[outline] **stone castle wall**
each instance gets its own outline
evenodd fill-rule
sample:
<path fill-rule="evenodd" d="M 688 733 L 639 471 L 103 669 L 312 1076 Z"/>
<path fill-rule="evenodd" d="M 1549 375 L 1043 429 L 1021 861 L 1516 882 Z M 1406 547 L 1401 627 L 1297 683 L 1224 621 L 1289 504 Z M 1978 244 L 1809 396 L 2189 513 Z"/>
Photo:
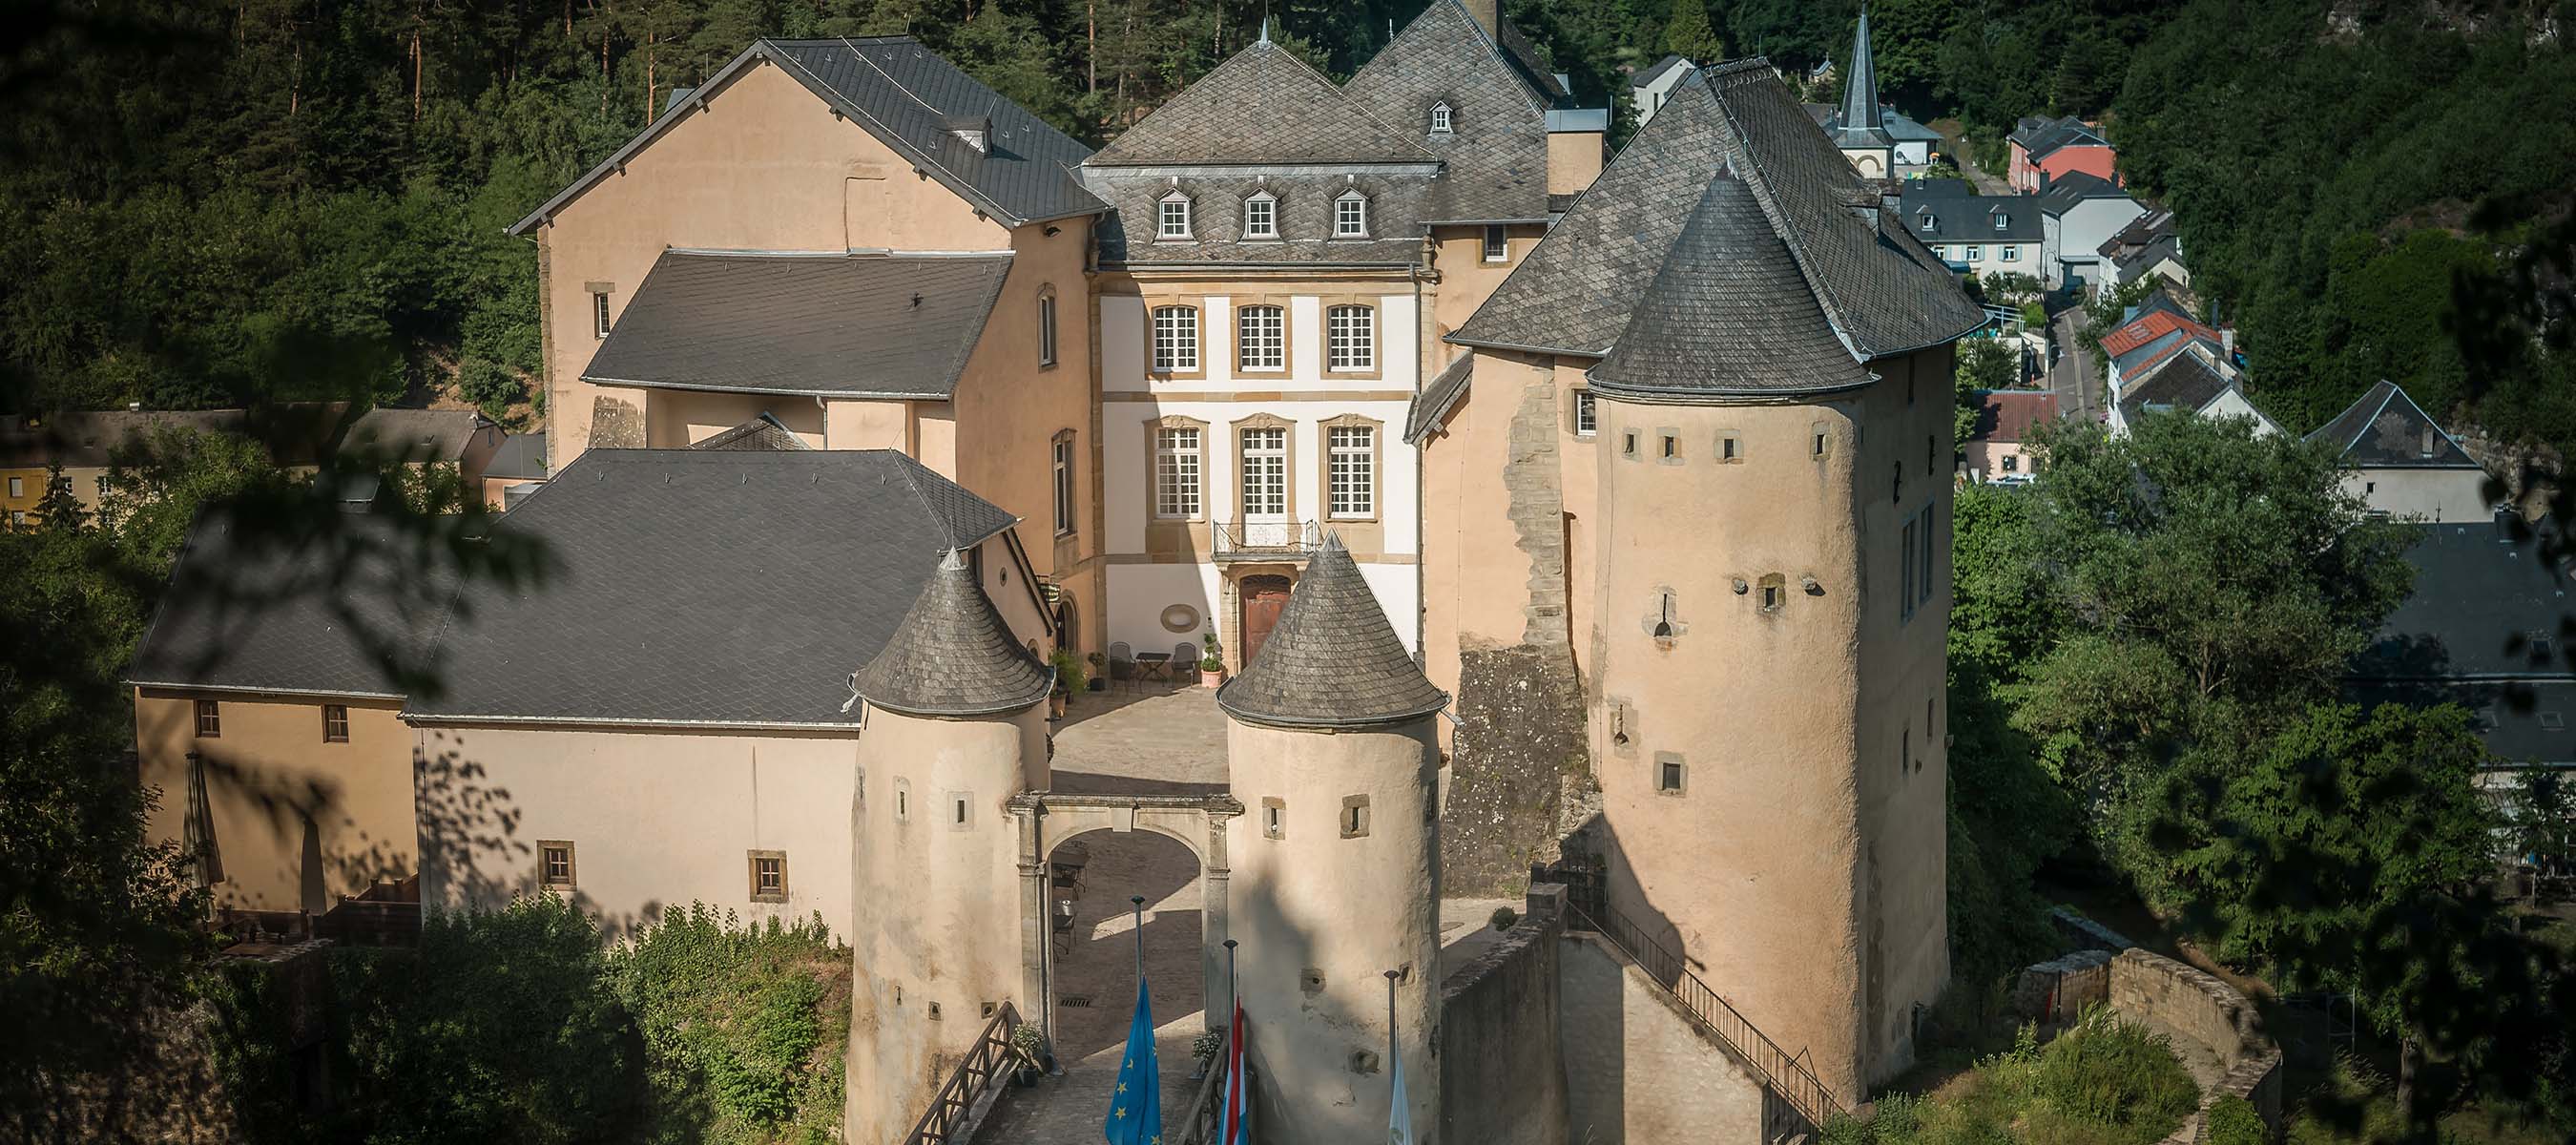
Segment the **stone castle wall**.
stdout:
<path fill-rule="evenodd" d="M 1450 975 L 1442 986 L 1441 1141 L 1510 1145 L 1563 1145 L 1567 1140 L 1567 1083 L 1560 1051 L 1560 941 L 1563 935 L 1564 887 L 1541 884 L 1529 890 L 1526 913 L 1501 940 Z"/>

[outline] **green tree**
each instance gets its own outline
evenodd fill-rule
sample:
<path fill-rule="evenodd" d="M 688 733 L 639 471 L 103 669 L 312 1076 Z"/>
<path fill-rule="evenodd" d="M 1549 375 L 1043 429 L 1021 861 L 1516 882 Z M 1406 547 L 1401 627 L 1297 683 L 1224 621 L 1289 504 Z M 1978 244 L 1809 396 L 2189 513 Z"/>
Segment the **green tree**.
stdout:
<path fill-rule="evenodd" d="M 1963 340 L 1957 349 L 1954 367 L 1954 441 L 1962 451 L 1975 432 L 1984 407 L 1983 392 L 2015 388 L 2019 381 L 2019 351 L 1996 338 L 1977 337 Z"/>
<path fill-rule="evenodd" d="M 1710 20 L 1703 0 L 1673 0 L 1670 16 L 1665 26 L 1663 43 L 1666 51 L 1706 66 L 1724 59 L 1724 48 Z"/>
<path fill-rule="evenodd" d="M 74 493 L 61 461 L 57 461 L 47 467 L 45 490 L 38 503 L 36 517 L 42 528 L 78 531 L 88 515 Z"/>

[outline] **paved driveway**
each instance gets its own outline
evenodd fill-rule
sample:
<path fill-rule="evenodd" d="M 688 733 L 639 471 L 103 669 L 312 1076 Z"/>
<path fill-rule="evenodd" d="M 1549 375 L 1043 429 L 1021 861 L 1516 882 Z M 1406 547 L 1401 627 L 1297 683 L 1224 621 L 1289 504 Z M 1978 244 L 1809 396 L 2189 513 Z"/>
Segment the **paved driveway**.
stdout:
<path fill-rule="evenodd" d="M 2083 344 L 2080 335 L 2084 314 L 2080 307 L 2060 313 L 2052 322 L 2052 334 L 2060 351 L 2059 359 L 2048 373 L 2049 386 L 2056 395 L 2060 417 L 2083 417 L 2098 421 L 2107 417 L 2107 411 L 2101 407 L 2102 369 Z"/>

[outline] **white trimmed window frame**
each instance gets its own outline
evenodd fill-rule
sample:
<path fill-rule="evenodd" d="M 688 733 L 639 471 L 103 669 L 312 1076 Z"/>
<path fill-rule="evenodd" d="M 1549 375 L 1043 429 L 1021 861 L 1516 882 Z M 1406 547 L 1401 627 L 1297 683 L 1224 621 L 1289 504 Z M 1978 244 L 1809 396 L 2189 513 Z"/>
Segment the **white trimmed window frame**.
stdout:
<path fill-rule="evenodd" d="M 1376 520 L 1379 509 L 1378 493 L 1380 425 L 1354 418 L 1326 423 L 1323 427 L 1326 479 L 1326 506 L 1328 518 L 1338 521 Z"/>
<path fill-rule="evenodd" d="M 1204 515 L 1206 428 L 1195 424 L 1168 424 L 1153 426 L 1154 500 L 1154 517 L 1165 520 L 1197 520 Z"/>
<path fill-rule="evenodd" d="M 1156 237 L 1158 241 L 1183 241 L 1195 239 L 1192 200 L 1186 195 L 1175 190 L 1158 201 L 1157 216 L 1158 224 Z"/>
<path fill-rule="evenodd" d="M 1374 371 L 1377 365 L 1376 309 L 1368 305 L 1352 303 L 1326 307 L 1327 367 L 1329 371 L 1362 373 Z"/>
<path fill-rule="evenodd" d="M 1364 239 L 1369 237 L 1368 196 L 1354 188 L 1335 198 L 1333 236 L 1338 239 Z"/>
<path fill-rule="evenodd" d="M 1454 118 L 1451 107 L 1444 101 L 1435 103 L 1430 110 L 1429 119 L 1429 129 L 1432 134 L 1447 135 L 1454 133 Z"/>
<path fill-rule="evenodd" d="M 1256 303 L 1239 307 L 1236 316 L 1238 369 L 1247 372 L 1281 372 L 1287 368 L 1286 336 L 1286 307 L 1270 303 Z"/>
<path fill-rule="evenodd" d="M 1201 343 L 1200 312 L 1196 306 L 1173 304 L 1154 307 L 1151 312 L 1151 359 L 1154 372 L 1165 374 L 1196 373 L 1201 367 Z"/>
<path fill-rule="evenodd" d="M 1261 191 L 1249 196 L 1243 201 L 1242 236 L 1245 240 L 1279 240 L 1277 198 L 1269 192 Z"/>

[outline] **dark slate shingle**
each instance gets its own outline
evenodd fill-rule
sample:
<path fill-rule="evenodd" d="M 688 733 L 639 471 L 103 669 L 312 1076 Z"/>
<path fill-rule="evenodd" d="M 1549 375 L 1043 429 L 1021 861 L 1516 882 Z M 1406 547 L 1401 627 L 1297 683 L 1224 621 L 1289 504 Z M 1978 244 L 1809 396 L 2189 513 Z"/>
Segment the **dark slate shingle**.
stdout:
<path fill-rule="evenodd" d="M 1228 713 L 1244 722 L 1298 728 L 1347 728 L 1396 723 L 1429 716 L 1446 706 L 1449 697 L 1432 685 L 1404 648 L 1352 558 L 1335 535 L 1329 535 L 1291 592 L 1290 599 L 1250 666 L 1220 689 L 1216 702 Z"/>
<path fill-rule="evenodd" d="M 2355 466 L 2378 468 L 2480 468 L 2459 445 L 2394 383 L 2383 379 L 2330 422 L 2309 435 L 2307 440 L 2330 442 L 2344 460 Z"/>
<path fill-rule="evenodd" d="M 1287 50 L 1265 38 L 1236 53 L 1115 138 L 1084 162 L 1089 167 L 1194 164 L 1429 163 L 1435 158 L 1407 133 L 1386 123 Z"/>
<path fill-rule="evenodd" d="M 2120 395 L 2120 404 L 2124 413 L 2133 418 L 2150 409 L 2170 409 L 2196 413 L 2205 408 L 2227 390 L 2231 383 L 2200 354 L 2186 350 L 2174 354 L 2150 373 L 2127 384 Z"/>
<path fill-rule="evenodd" d="M 1464 396 L 1472 382 L 1473 353 L 1460 353 L 1458 357 L 1436 374 L 1410 402 L 1404 438 L 1407 442 L 1418 445 L 1443 424 L 1459 400 Z"/>
<path fill-rule="evenodd" d="M 796 451 L 814 448 L 765 411 L 758 417 L 691 444 L 689 448 L 699 450 L 763 451 Z"/>
<path fill-rule="evenodd" d="M 851 395 L 949 399 L 1000 293 L 1012 261 L 1008 253 L 970 256 L 784 255 L 675 251 L 664 252 L 584 371 L 583 379 L 600 383 L 795 395 Z"/>
<path fill-rule="evenodd" d="M 1447 222 L 1528 221 L 1547 218 L 1548 152 L 1546 104 L 1458 0 L 1437 0 L 1352 76 L 1343 91 L 1387 123 L 1407 131 L 1444 164 L 1426 219 Z M 1445 103 L 1452 113 L 1449 133 L 1430 132 L 1431 109 Z"/>
<path fill-rule="evenodd" d="M 548 476 L 548 437 L 545 431 L 506 436 L 485 468 L 484 475 L 489 478 L 542 480 Z"/>
<path fill-rule="evenodd" d="M 852 689 L 872 705 L 912 715 L 962 717 L 1020 712 L 1044 699 L 1054 680 L 1053 672 L 1020 643 L 976 581 L 967 563 L 953 551 L 945 555 L 883 649 L 852 679 Z"/>
<path fill-rule="evenodd" d="M 2415 573 L 2414 589 L 2382 625 L 2372 647 L 2353 663 L 2354 676 L 2383 680 L 2538 679 L 2576 681 L 2576 654 L 2567 635 L 2576 631 L 2576 605 L 2571 605 L 2569 575 L 2552 563 L 2553 538 L 2526 530 L 2518 537 L 2503 524 L 2480 522 L 2472 524 L 2413 524 L 2397 526 L 2414 535 L 2404 557 Z"/>
<path fill-rule="evenodd" d="M 1009 514 L 890 450 L 765 452 L 591 449 L 501 519 L 495 529 L 528 536 L 547 550 L 557 569 L 544 583 L 526 588 L 466 585 L 439 647 L 454 676 L 445 696 L 414 700 L 406 712 L 425 719 L 853 726 L 859 719 L 846 680 L 885 646 L 945 552 L 973 545 L 1013 524 Z"/>

